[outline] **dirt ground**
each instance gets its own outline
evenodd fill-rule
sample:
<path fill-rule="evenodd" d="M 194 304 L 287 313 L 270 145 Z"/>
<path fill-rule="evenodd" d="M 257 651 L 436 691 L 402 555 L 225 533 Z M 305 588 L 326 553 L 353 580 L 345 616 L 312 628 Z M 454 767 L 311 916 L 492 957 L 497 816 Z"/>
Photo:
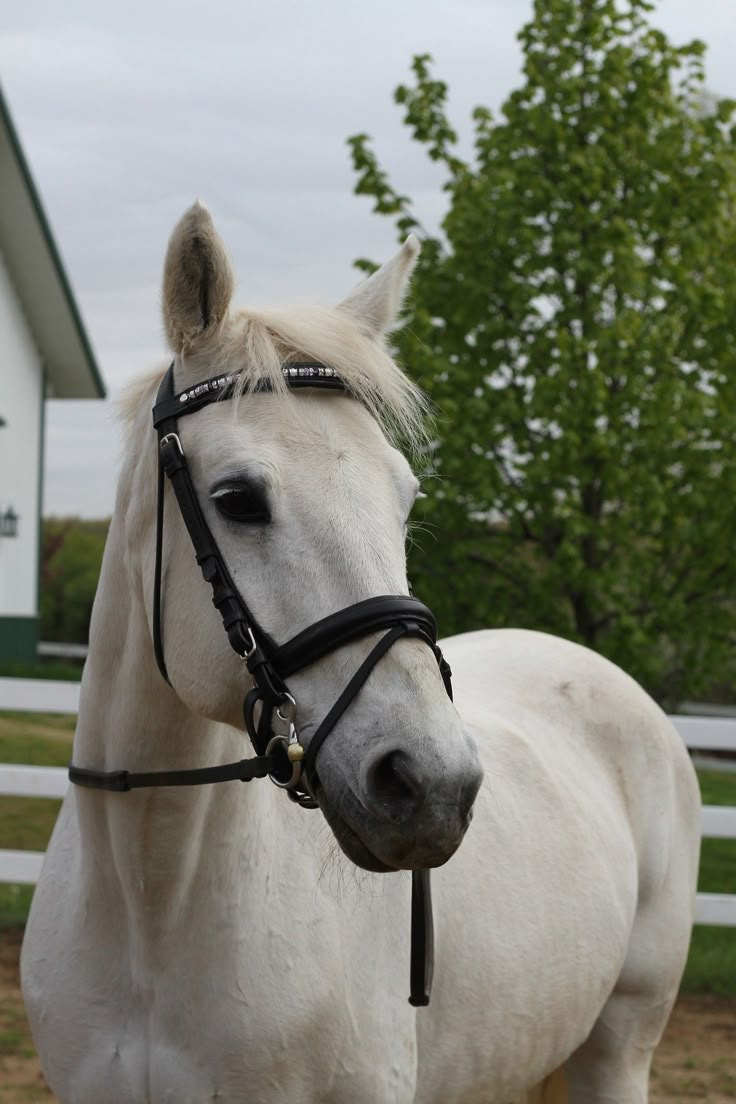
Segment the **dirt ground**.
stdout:
<path fill-rule="evenodd" d="M 684 1104 L 691 1101 L 719 1104 L 736 1101 L 736 1002 L 719 997 L 683 997 L 677 1004 L 664 1039 L 656 1055 L 651 1081 L 650 1104 Z M 55 1099 L 44 1083 L 24 1015 L 19 986 L 18 958 L 22 933 L 18 931 L 0 932 L 0 1104 L 47 1104 Z"/>

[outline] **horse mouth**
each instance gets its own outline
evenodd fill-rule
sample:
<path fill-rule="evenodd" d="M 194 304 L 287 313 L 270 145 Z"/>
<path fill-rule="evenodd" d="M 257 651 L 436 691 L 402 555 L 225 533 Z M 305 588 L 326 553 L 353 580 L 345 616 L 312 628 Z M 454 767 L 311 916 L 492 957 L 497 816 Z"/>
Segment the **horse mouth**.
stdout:
<path fill-rule="evenodd" d="M 401 836 L 381 843 L 375 851 L 367 842 L 361 830 L 360 803 L 343 796 L 338 812 L 318 778 L 314 777 L 311 782 L 310 789 L 343 853 L 357 866 L 371 872 L 384 873 L 442 866 L 449 860 L 458 848 L 472 819 L 472 810 L 468 811 L 463 821 L 458 823 L 450 841 L 440 848 L 436 846 L 433 836 L 429 846 L 422 844 L 413 833 L 407 838 L 402 831 Z"/>
<path fill-rule="evenodd" d="M 310 789 L 335 837 L 336 841 L 347 858 L 357 866 L 370 872 L 381 873 L 395 872 L 399 868 L 388 864 L 376 856 L 365 843 L 357 831 L 350 826 L 344 818 L 337 813 L 325 799 L 324 791 L 318 777 L 314 777 Z"/>
<path fill-rule="evenodd" d="M 327 819 L 339 845 L 348 858 L 356 865 L 366 870 L 379 873 L 394 872 L 397 868 L 387 864 L 372 853 L 355 831 L 339 818 L 333 819 Z"/>

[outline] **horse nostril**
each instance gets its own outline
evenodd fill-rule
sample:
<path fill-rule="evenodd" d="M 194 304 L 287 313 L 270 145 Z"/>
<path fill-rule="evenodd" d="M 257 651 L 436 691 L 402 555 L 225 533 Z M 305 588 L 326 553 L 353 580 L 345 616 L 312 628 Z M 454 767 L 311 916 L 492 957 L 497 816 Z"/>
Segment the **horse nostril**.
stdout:
<path fill-rule="evenodd" d="M 404 755 L 396 750 L 382 755 L 369 765 L 364 777 L 364 799 L 366 804 L 377 816 L 394 821 L 402 821 L 414 815 L 420 806 L 422 797 L 420 785 Z"/>

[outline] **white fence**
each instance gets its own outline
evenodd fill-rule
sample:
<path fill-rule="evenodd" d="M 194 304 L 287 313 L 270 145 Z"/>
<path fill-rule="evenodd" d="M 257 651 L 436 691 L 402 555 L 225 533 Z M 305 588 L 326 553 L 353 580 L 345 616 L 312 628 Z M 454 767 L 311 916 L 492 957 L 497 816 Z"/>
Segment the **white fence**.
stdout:
<path fill-rule="evenodd" d="M 72 714 L 78 713 L 79 683 L 23 679 L 0 679 L 0 709 L 13 711 L 50 712 Z M 27 797 L 62 798 L 69 785 L 65 769 L 61 768 L 0 764 L 0 794 Z M 694 751 L 736 751 L 736 719 L 688 716 L 672 716 L 672 720 L 688 748 Z M 43 858 L 42 852 L 0 850 L 0 882 L 31 885 L 37 882 Z M 702 893 L 697 896 L 696 922 L 707 925 L 736 926 L 736 895 Z M 702 812 L 702 835 L 706 838 L 722 838 L 736 840 L 736 806 L 704 806 Z"/>
<path fill-rule="evenodd" d="M 85 660 L 88 654 L 88 645 L 51 642 L 44 642 L 42 641 L 37 644 L 36 653 L 38 657 L 60 659 Z"/>

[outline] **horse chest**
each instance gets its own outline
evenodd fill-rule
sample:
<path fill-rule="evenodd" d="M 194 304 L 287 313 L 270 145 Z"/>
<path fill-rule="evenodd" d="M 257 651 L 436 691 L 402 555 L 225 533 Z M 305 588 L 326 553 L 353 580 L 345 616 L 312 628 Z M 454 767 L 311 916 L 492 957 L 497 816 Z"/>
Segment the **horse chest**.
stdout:
<path fill-rule="evenodd" d="M 161 917 L 155 914 L 155 942 L 139 907 L 134 921 L 121 900 L 84 904 L 83 882 L 75 886 L 65 863 L 56 883 L 56 915 L 66 914 L 65 923 L 40 934 L 39 943 L 56 964 L 53 974 L 43 967 L 30 1005 L 51 1010 L 34 1023 L 34 1033 L 44 1054 L 44 1069 L 59 1099 L 84 1104 L 100 1104 L 99 1085 L 115 1085 L 111 1104 L 240 1102 L 355 1104 L 408 1104 L 413 1100 L 416 1058 L 413 1017 L 405 995 L 405 924 L 397 942 L 385 938 L 385 919 L 405 903 L 405 883 L 384 886 L 381 897 L 367 897 L 349 925 L 344 922 L 356 906 L 316 891 L 313 871 L 299 888 L 296 871 L 291 871 L 292 909 L 279 898 L 277 886 L 288 879 L 283 872 L 277 878 L 254 862 L 247 894 L 224 909 L 203 884 L 192 887 L 191 901 L 178 926 L 160 933 Z M 37 966 L 29 955 L 25 968 L 28 996 L 33 995 Z M 51 849 L 50 870 L 54 865 L 56 845 Z"/>
<path fill-rule="evenodd" d="M 107 1000 L 95 1002 L 94 1023 L 86 1022 L 83 1045 L 79 1035 L 46 1041 L 47 1073 L 61 1100 L 73 1100 L 78 1104 L 99 1104 L 99 1085 L 114 1086 L 108 1099 L 115 1104 L 201 1104 L 209 1100 L 230 1104 L 311 1104 L 343 1104 L 347 1100 L 362 1104 L 409 1104 L 414 1098 L 416 1048 L 410 1025 L 397 1023 L 389 1008 L 382 1017 L 373 1011 L 378 1027 L 370 1040 L 363 1036 L 355 1019 L 344 1012 L 329 991 L 309 993 L 310 1009 L 305 1011 L 306 992 L 295 981 L 290 994 L 275 987 L 269 994 L 261 984 L 247 992 L 233 975 L 227 988 L 193 992 L 187 984 L 185 961 L 169 986 L 159 978 L 153 979 L 155 993 L 137 994 L 119 981 Z M 82 1020 L 81 1005 L 74 1000 L 77 1030 Z"/>

